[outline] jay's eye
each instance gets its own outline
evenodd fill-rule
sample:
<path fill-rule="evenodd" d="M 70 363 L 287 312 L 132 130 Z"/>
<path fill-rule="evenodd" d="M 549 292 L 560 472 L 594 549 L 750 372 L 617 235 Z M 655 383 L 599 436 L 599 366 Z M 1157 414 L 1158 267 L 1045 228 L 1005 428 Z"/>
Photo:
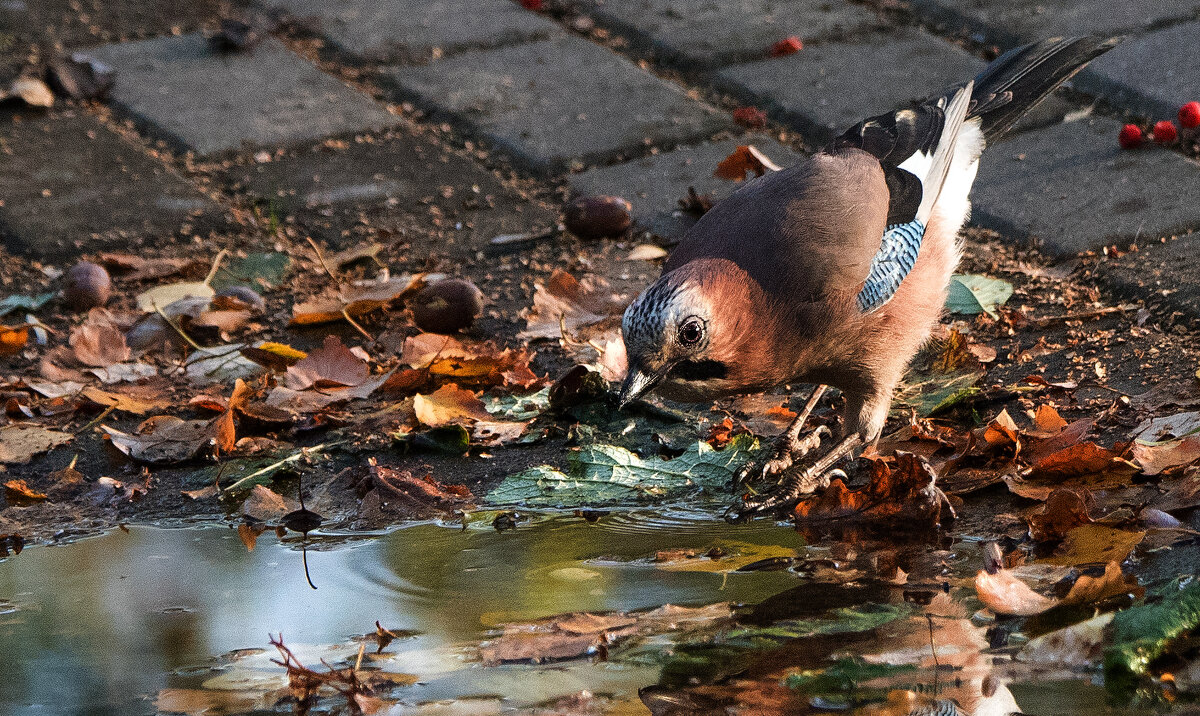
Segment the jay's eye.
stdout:
<path fill-rule="evenodd" d="M 704 327 L 702 322 L 697 318 L 693 317 L 686 320 L 679 328 L 677 334 L 679 343 L 685 346 L 690 347 L 697 345 L 703 337 L 704 333 Z"/>

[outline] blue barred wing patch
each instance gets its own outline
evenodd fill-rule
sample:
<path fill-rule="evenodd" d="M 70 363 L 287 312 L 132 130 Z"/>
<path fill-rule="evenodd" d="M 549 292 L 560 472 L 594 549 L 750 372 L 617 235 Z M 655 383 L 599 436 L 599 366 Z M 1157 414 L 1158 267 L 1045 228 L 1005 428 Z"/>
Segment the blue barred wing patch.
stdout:
<path fill-rule="evenodd" d="M 864 284 L 857 297 L 858 308 L 864 313 L 872 312 L 888 302 L 894 295 L 904 279 L 916 263 L 925 229 L 924 224 L 917 219 L 907 223 L 890 225 L 885 231 L 880 249 L 872 261 L 869 272 Z"/>

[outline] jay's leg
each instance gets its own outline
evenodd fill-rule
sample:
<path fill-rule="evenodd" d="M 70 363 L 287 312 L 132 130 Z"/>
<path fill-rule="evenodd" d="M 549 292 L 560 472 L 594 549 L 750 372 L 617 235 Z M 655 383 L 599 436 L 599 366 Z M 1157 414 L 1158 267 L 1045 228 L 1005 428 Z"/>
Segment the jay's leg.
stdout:
<path fill-rule="evenodd" d="M 802 438 L 800 435 L 807 420 L 828 387 L 819 384 L 809 398 L 801 412 L 778 439 L 771 457 L 760 463 L 756 461 L 749 461 L 735 474 L 734 485 L 741 485 L 754 479 L 767 479 L 773 476 L 783 474 L 797 461 L 805 457 L 813 449 L 819 446 L 822 436 L 830 436 L 828 428 L 821 426 Z"/>
<path fill-rule="evenodd" d="M 846 424 L 842 439 L 817 460 L 803 469 L 787 472 L 779 484 L 764 494 L 743 498 L 726 510 L 726 519 L 734 521 L 754 515 L 791 508 L 803 496 L 828 486 L 833 466 L 844 458 L 856 455 L 860 448 L 874 441 L 882 431 L 890 404 L 892 388 L 890 384 L 883 388 L 866 393 L 847 392 Z M 819 445 L 821 427 L 796 442 L 802 443 L 806 453 Z M 798 419 L 805 419 L 823 390 L 821 386 Z M 799 429 L 793 424 L 784 435 L 799 434 Z"/>

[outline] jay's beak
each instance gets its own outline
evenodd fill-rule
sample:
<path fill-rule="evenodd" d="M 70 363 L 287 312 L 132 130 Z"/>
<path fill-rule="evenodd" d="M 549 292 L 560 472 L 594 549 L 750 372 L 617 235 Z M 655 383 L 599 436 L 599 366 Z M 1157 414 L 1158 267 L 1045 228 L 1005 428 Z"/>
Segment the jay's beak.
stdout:
<path fill-rule="evenodd" d="M 631 364 L 618 396 L 619 406 L 622 410 L 630 402 L 647 392 L 660 382 L 662 378 L 661 374 L 645 372 L 639 364 Z"/>

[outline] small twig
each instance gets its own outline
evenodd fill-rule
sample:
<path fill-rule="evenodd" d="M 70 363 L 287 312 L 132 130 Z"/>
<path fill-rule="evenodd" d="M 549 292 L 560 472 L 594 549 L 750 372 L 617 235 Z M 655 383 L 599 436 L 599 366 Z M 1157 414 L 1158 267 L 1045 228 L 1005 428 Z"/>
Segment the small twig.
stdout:
<path fill-rule="evenodd" d="M 1067 321 L 1101 317 L 1116 313 L 1124 313 L 1133 308 L 1132 306 L 1124 306 L 1117 306 L 1108 307 L 1075 313 L 1070 313 L 1063 315 L 1029 319 L 1030 323 L 1034 326 L 1039 328 L 1046 327 L 1058 321 Z"/>
<path fill-rule="evenodd" d="M 341 313 L 345 320 L 369 341 L 374 342 L 373 336 L 351 317 L 345 307 L 343 307 Z"/>
<path fill-rule="evenodd" d="M 341 284 L 341 280 L 327 262 L 323 252 L 311 236 L 305 238 L 313 249 L 321 265 L 335 283 Z"/>
<path fill-rule="evenodd" d="M 214 280 L 223 259 L 228 253 L 228 249 L 222 249 L 215 258 L 208 274 L 203 282 L 205 285 L 209 285 Z"/>
<path fill-rule="evenodd" d="M 262 468 L 244 477 L 223 490 L 224 495 L 231 493 L 244 483 L 270 473 L 288 464 L 296 462 L 309 454 L 340 445 L 346 441 L 334 441 L 336 442 L 324 443 L 308 448 L 302 448 L 295 453 L 283 459 Z"/>
<path fill-rule="evenodd" d="M 933 616 L 927 613 L 926 617 L 928 625 L 932 657 L 935 665 L 934 680 L 934 698 L 938 695 L 940 665 L 936 653 L 936 648 L 934 638 Z"/>
<path fill-rule="evenodd" d="M 560 337 L 563 342 L 570 346 L 587 345 L 587 344 L 571 337 L 565 325 L 565 313 L 560 313 L 559 317 Z"/>
<path fill-rule="evenodd" d="M 96 418 L 74 433 L 74 435 L 79 435 L 87 431 L 102 421 L 116 409 L 117 405 L 115 403 L 106 407 Z M 78 457 L 76 456 L 69 467 L 73 468 Z"/>
<path fill-rule="evenodd" d="M 190 345 L 197 351 L 202 351 L 205 349 L 197 343 L 189 336 L 184 332 L 182 328 L 178 325 L 160 309 L 156 302 L 152 302 L 152 306 L 157 314 Z"/>

